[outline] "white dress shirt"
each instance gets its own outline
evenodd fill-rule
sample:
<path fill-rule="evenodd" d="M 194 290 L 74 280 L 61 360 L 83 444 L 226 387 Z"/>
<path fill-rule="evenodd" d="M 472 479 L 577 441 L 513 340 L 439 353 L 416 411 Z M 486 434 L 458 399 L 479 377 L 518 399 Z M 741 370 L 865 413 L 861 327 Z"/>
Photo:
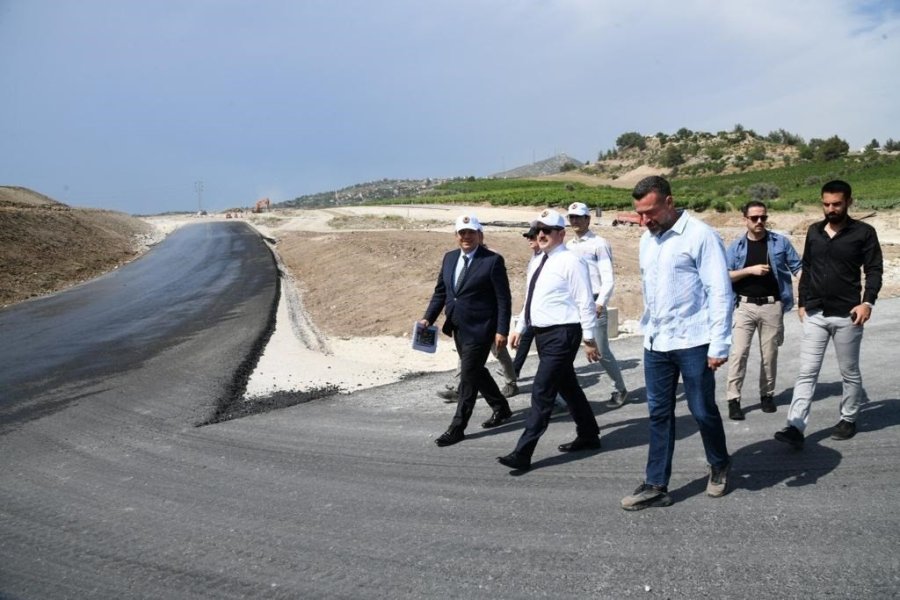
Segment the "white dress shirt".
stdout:
<path fill-rule="evenodd" d="M 588 230 L 583 237 L 576 236 L 566 243 L 566 247 L 587 263 L 589 270 L 592 292 L 597 295 L 596 306 L 607 306 L 612 295 L 614 287 L 614 278 L 611 248 L 605 239 Z"/>
<path fill-rule="evenodd" d="M 681 215 L 671 228 L 658 236 L 646 230 L 640 241 L 640 264 L 644 302 L 644 311 L 641 321 L 646 349 L 664 352 L 689 348 L 709 344 L 708 356 L 715 358 L 727 358 L 731 343 L 731 321 L 733 305 L 732 289 L 722 240 L 714 230 L 682 210 Z"/>
<path fill-rule="evenodd" d="M 535 284 L 534 295 L 531 304 L 531 325 L 537 327 L 546 327 L 565 324 L 581 324 L 584 340 L 594 340 L 593 331 L 596 321 L 596 313 L 587 265 L 582 260 L 563 245 L 559 245 L 550 252 L 547 260 Z M 526 281 L 526 291 L 543 257 L 542 253 L 537 255 L 530 261 Z M 524 307 L 517 320 L 517 330 L 521 333 L 525 331 Z"/>

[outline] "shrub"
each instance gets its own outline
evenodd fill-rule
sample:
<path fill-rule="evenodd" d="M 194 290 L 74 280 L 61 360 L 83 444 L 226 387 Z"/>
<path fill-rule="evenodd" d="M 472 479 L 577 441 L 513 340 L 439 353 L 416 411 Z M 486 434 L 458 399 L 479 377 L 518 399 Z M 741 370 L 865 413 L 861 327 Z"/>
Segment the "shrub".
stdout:
<path fill-rule="evenodd" d="M 646 140 L 639 132 L 627 132 L 620 135 L 616 140 L 616 145 L 621 151 L 630 148 L 636 148 L 643 151 L 646 147 Z"/>
<path fill-rule="evenodd" d="M 660 160 L 663 167 L 675 167 L 686 162 L 679 148 L 675 146 L 668 146 L 663 153 Z"/>
<path fill-rule="evenodd" d="M 816 150 L 815 155 L 819 160 L 828 161 L 837 159 L 846 156 L 849 151 L 849 144 L 836 135 L 821 142 Z"/>
<path fill-rule="evenodd" d="M 763 182 L 750 185 L 747 189 L 747 194 L 751 200 L 763 201 L 764 200 L 777 199 L 780 195 L 780 190 L 778 186 L 773 183 L 767 183 Z"/>
<path fill-rule="evenodd" d="M 748 151 L 747 155 L 750 159 L 755 160 L 766 160 L 766 153 L 765 148 L 761 145 L 756 144 Z"/>
<path fill-rule="evenodd" d="M 724 151 L 720 145 L 716 144 L 715 145 L 711 145 L 705 148 L 705 153 L 711 160 L 716 161 L 721 159 L 724 155 Z"/>

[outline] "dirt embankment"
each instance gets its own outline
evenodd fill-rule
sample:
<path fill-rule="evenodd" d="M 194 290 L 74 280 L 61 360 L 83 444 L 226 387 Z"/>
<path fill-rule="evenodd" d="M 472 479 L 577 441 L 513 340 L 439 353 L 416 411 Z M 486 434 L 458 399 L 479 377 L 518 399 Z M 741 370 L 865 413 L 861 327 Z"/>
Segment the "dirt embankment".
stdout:
<path fill-rule="evenodd" d="M 412 321 L 421 317 L 432 292 L 443 253 L 454 247 L 451 218 L 445 219 L 443 227 L 435 228 L 434 208 L 419 214 L 407 208 L 401 220 L 386 211 L 381 217 L 370 210 L 353 217 L 353 207 L 344 207 L 338 221 L 343 229 L 327 231 L 327 221 L 313 219 L 310 211 L 294 217 L 285 214 L 281 220 L 270 220 L 269 233 L 278 240 L 277 248 L 285 263 L 300 283 L 304 306 L 314 323 L 328 335 L 342 337 L 386 335 L 407 336 Z M 608 240 L 613 252 L 616 283 L 612 305 L 619 308 L 619 322 L 638 319 L 643 309 L 638 259 L 639 227 L 610 227 L 611 216 L 603 216 L 593 229 Z M 484 236 L 487 245 L 505 257 L 512 289 L 514 313 L 521 309 L 525 288 L 525 269 L 530 253 L 521 234 L 525 227 L 488 227 Z M 885 214 L 866 219 L 879 229 L 885 258 L 885 274 L 881 297 L 900 296 L 900 229 L 897 215 Z M 773 214 L 772 228 L 789 235 L 798 252 L 802 252 L 806 230 L 810 224 L 821 218 L 821 211 L 810 209 L 805 212 Z M 740 214 L 709 214 L 698 215 L 718 230 L 727 244 L 745 232 Z M 485 222 L 489 222 L 503 209 L 468 207 Z M 522 221 L 522 210 L 509 209 L 509 217 L 501 220 L 506 225 Z M 379 231 L 386 219 L 394 229 Z M 295 219 L 304 219 L 311 226 L 308 230 Z"/>
<path fill-rule="evenodd" d="M 133 259 L 158 238 L 155 228 L 146 222 L 123 213 L 101 210 L 72 208 L 24 188 L 0 187 L 0 306 L 6 305 L 60 290 L 107 272 Z"/>

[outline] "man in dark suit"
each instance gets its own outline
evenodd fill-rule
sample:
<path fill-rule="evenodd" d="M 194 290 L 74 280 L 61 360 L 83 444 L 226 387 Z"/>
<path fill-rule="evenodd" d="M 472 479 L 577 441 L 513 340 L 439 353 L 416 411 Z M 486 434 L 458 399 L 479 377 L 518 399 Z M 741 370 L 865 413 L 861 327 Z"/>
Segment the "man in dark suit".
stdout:
<path fill-rule="evenodd" d="M 485 365 L 493 344 L 499 349 L 506 347 L 511 315 L 511 297 L 507 274 L 503 257 L 483 247 L 483 228 L 475 215 L 462 215 L 455 221 L 456 237 L 459 249 L 448 252 L 444 257 L 433 294 L 421 323 L 429 327 L 444 309 L 445 321 L 441 331 L 453 337 L 460 360 L 460 381 L 456 412 L 448 430 L 434 441 L 439 446 L 448 446 L 464 440 L 464 432 L 473 411 L 478 393 L 481 393 L 493 411 L 492 416 L 481 425 L 485 428 L 497 427 L 511 417 L 510 407 Z"/>

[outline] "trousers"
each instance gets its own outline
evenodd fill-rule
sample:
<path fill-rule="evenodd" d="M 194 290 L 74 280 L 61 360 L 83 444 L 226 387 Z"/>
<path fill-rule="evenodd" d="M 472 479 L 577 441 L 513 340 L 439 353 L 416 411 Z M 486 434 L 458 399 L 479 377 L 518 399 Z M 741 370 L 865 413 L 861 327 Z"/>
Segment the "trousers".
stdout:
<path fill-rule="evenodd" d="M 610 378 L 611 388 L 611 392 L 626 392 L 626 386 L 618 363 L 610 348 L 608 332 L 608 313 L 605 307 L 597 318 L 596 325 L 593 330 L 598 350 L 601 356 L 599 363 Z"/>
<path fill-rule="evenodd" d="M 853 324 L 851 317 L 825 317 L 820 310 L 807 314 L 803 326 L 803 338 L 801 344 L 801 364 L 794 388 L 792 400 L 788 413 L 787 423 L 804 432 L 808 424 L 811 403 L 829 339 L 834 341 L 835 354 L 842 379 L 843 396 L 840 406 L 841 418 L 850 422 L 855 422 L 865 396 L 859 364 L 860 350 L 864 327 Z"/>
<path fill-rule="evenodd" d="M 477 396 L 480 392 L 493 411 L 502 410 L 509 410 L 509 405 L 506 399 L 501 393 L 495 381 L 491 376 L 485 364 L 494 340 L 482 342 L 461 341 L 458 336 L 454 336 L 457 350 L 460 360 L 460 379 L 456 412 L 450 426 L 465 429 L 473 412 Z"/>
<path fill-rule="evenodd" d="M 531 400 L 531 409 L 525 421 L 525 428 L 517 444 L 516 453 L 527 458 L 531 457 L 540 438 L 546 430 L 553 410 L 557 393 L 563 398 L 576 425 L 576 433 L 578 437 L 590 439 L 599 435 L 599 427 L 592 410 L 578 381 L 574 366 L 574 361 L 579 350 L 582 336 L 580 324 L 567 324 L 534 331 L 539 360 L 537 371 L 534 377 Z"/>
<path fill-rule="evenodd" d="M 723 423 L 715 399 L 715 384 L 714 373 L 707 365 L 708 344 L 691 348 L 664 352 L 644 349 L 644 366 L 649 416 L 650 436 L 645 484 L 668 486 L 671 474 L 676 434 L 675 406 L 678 380 L 682 379 L 688 407 L 699 428 L 708 464 L 717 468 L 725 467 L 729 460 Z"/>
<path fill-rule="evenodd" d="M 726 400 L 740 400 L 745 377 L 748 357 L 754 334 L 758 332 L 760 354 L 759 393 L 760 397 L 774 395 L 777 375 L 778 348 L 783 343 L 784 333 L 784 324 L 781 300 L 768 304 L 758 305 L 742 301 L 733 313 L 732 343 L 728 364 Z"/>

